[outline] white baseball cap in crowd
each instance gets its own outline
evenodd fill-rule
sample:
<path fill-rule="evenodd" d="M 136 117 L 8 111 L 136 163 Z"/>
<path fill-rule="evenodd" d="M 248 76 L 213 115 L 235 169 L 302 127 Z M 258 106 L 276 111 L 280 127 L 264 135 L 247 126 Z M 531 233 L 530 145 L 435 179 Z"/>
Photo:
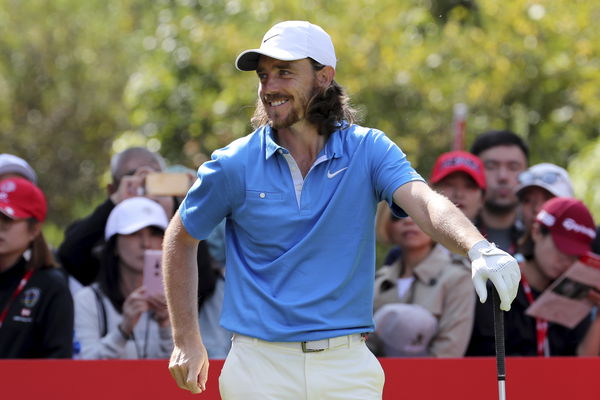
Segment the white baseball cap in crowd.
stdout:
<path fill-rule="evenodd" d="M 165 230 L 168 224 L 168 218 L 162 206 L 156 202 L 146 197 L 135 197 L 124 200 L 116 205 L 109 215 L 105 229 L 105 240 L 108 241 L 113 235 L 118 234 L 127 235 L 149 226 L 154 226 L 159 228 Z"/>
<path fill-rule="evenodd" d="M 427 356 L 427 350 L 429 343 L 437 331 L 438 322 L 431 312 L 417 304 L 390 303 L 383 306 L 374 314 L 375 328 L 376 333 L 383 343 L 385 357 L 420 357 Z"/>
<path fill-rule="evenodd" d="M 9 174 L 14 174 L 19 175 L 33 183 L 37 183 L 37 176 L 35 172 L 31 166 L 23 159 L 17 156 L 10 154 L 6 153 L 2 153 L 0 156 L 0 175 Z"/>
<path fill-rule="evenodd" d="M 526 188 L 533 187 L 540 187 L 546 190 L 556 197 L 573 197 L 574 193 L 571 181 L 568 172 L 563 168 L 554 164 L 548 163 L 541 163 L 530 167 L 519 175 L 518 179 L 519 183 L 516 190 L 517 196 L 521 196 Z"/>
<path fill-rule="evenodd" d="M 286 61 L 298 60 L 310 57 L 319 63 L 326 66 L 336 67 L 336 59 L 335 50 L 330 36 L 322 28 L 307 21 L 286 21 L 274 25 L 264 36 L 261 43 L 260 48 L 246 50 L 239 54 L 234 65 L 241 71 L 249 71 L 256 70 L 258 64 L 259 56 L 264 55 L 276 59 Z"/>

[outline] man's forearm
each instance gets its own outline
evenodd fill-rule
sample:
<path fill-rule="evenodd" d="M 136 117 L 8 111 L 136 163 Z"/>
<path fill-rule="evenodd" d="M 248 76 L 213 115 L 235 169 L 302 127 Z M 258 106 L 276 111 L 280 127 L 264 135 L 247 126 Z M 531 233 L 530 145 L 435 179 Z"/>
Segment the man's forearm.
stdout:
<path fill-rule="evenodd" d="M 427 233 L 436 241 L 440 243 L 453 252 L 460 254 L 465 255 L 473 245 L 484 238 L 481 234 L 468 218 L 453 204 L 445 197 L 433 191 L 433 196 L 429 200 L 427 204 L 427 208 L 432 231 Z"/>
<path fill-rule="evenodd" d="M 436 241 L 455 253 L 465 255 L 472 246 L 479 241 L 484 239 L 482 235 L 466 216 L 452 203 L 445 197 L 434 191 L 421 182 L 407 184 L 397 189 L 394 195 L 394 202 L 404 209 L 422 229 Z"/>
<path fill-rule="evenodd" d="M 197 259 L 196 255 L 198 242 L 189 235 L 182 223 L 178 213 L 173 218 L 165 234 L 163 245 L 163 269 L 169 314 L 173 332 L 173 339 L 176 345 L 190 337 L 195 336 L 196 341 L 200 335 L 198 322 L 197 297 L 198 274 L 197 269 Z"/>

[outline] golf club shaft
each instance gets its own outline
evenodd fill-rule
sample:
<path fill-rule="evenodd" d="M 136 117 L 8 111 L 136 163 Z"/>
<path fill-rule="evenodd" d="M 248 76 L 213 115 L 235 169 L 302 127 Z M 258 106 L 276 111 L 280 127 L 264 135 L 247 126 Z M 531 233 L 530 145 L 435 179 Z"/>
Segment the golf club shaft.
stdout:
<path fill-rule="evenodd" d="M 499 296 L 495 288 L 493 288 L 492 293 L 493 318 L 494 322 L 495 346 L 496 354 L 497 374 L 499 393 L 499 400 L 506 400 L 505 381 L 506 380 L 505 363 L 504 318 L 502 310 L 499 308 L 500 302 Z"/>

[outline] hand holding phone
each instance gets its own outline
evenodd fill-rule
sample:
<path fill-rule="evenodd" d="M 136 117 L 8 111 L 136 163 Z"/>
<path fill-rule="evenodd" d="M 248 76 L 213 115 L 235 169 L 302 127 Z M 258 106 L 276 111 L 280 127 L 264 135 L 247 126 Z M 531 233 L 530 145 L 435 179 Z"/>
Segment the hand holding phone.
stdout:
<path fill-rule="evenodd" d="M 164 288 L 162 270 L 162 250 L 153 250 L 149 249 L 144 251 L 143 285 L 146 289 L 146 293 L 150 296 L 157 295 L 164 295 Z"/>
<path fill-rule="evenodd" d="M 185 196 L 192 183 L 189 175 L 185 173 L 151 173 L 145 176 L 145 194 L 153 196 Z"/>

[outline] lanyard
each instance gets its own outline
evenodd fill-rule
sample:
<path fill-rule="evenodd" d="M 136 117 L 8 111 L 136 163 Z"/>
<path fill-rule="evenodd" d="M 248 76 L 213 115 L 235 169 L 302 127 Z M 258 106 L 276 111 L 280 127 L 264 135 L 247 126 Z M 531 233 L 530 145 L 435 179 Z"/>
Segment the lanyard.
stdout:
<path fill-rule="evenodd" d="M 540 318 L 536 317 L 536 330 L 537 348 L 537 352 L 538 356 L 546 356 L 545 347 L 547 338 L 548 328 L 548 324 L 547 320 Z M 526 279 L 524 272 L 521 275 L 521 282 L 526 296 L 529 303 L 532 304 L 534 300 L 531 288 Z"/>
<path fill-rule="evenodd" d="M 24 275 L 17 287 L 12 294 L 0 315 L 0 328 L 1 328 L 5 320 L 9 310 L 12 304 L 16 298 L 22 291 L 29 280 L 33 273 L 33 270 L 28 270 Z"/>

